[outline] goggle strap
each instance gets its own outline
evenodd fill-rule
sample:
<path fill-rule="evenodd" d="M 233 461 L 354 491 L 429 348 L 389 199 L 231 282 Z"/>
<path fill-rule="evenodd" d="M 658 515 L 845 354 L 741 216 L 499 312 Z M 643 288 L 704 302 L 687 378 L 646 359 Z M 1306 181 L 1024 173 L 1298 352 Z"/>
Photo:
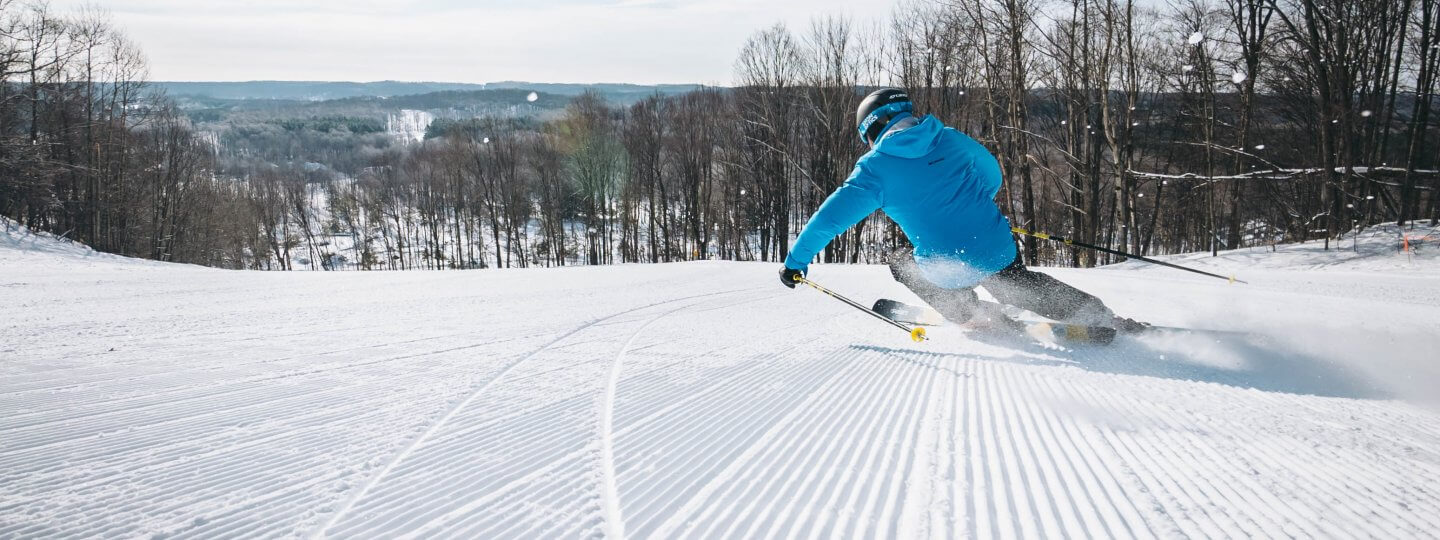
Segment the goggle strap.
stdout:
<path fill-rule="evenodd" d="M 913 103 L 906 101 L 888 104 L 878 108 L 867 116 L 858 127 L 859 134 L 862 139 L 868 141 L 866 134 L 875 123 L 880 122 L 883 116 L 886 124 L 895 116 L 901 113 L 913 111 Z"/>

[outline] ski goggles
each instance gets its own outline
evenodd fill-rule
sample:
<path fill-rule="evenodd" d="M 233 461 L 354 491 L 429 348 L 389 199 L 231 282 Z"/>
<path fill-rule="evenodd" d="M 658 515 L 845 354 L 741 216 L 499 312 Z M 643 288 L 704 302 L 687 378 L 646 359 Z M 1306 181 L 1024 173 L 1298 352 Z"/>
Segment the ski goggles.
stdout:
<path fill-rule="evenodd" d="M 883 128 L 892 119 L 899 114 L 913 112 L 913 104 L 907 101 L 903 101 L 885 105 L 870 113 L 857 127 L 858 132 L 861 139 L 866 142 L 870 142 L 871 137 L 867 136 L 873 126 L 878 124 Z M 878 138 L 879 132 L 874 135 Z"/>

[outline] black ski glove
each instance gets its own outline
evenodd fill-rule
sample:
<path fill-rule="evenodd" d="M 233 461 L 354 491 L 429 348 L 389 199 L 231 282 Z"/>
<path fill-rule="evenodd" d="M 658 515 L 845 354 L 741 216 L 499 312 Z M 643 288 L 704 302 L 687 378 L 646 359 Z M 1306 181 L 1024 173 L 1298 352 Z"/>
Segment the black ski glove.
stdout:
<path fill-rule="evenodd" d="M 785 267 L 783 267 L 779 274 L 781 282 L 786 286 L 793 289 L 799 282 L 797 278 L 801 278 L 805 275 L 802 271 Z"/>

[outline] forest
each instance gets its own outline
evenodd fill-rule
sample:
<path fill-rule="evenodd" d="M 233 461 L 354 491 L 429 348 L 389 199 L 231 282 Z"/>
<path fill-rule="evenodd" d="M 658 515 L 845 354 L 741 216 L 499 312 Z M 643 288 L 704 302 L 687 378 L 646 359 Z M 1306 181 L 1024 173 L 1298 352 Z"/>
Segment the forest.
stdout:
<path fill-rule="evenodd" d="M 1143 255 L 1234 249 L 1325 238 L 1382 222 L 1435 224 L 1440 215 L 1440 122 L 1432 112 L 1440 53 L 1440 0 L 1180 0 L 1159 6 L 1127 0 L 906 0 L 883 22 L 820 14 L 803 29 L 780 24 L 756 30 L 737 54 L 732 88 L 693 87 L 616 100 L 594 90 L 573 97 L 511 88 L 299 103 L 174 98 L 148 83 L 143 52 L 102 11 L 56 12 L 42 2 L 0 1 L 0 215 L 110 253 L 227 268 L 347 270 L 489 268 L 725 259 L 779 261 L 810 214 L 846 177 L 866 148 L 854 133 L 854 109 L 861 96 L 879 86 L 908 88 L 920 113 L 933 115 L 985 144 L 1000 161 L 1006 182 L 996 201 L 1015 225 Z M 894 224 L 877 212 L 840 237 L 820 256 L 825 262 L 872 263 L 907 241 Z M 1116 259 L 1025 239 L 1023 253 L 1029 264 L 1088 267 Z"/>

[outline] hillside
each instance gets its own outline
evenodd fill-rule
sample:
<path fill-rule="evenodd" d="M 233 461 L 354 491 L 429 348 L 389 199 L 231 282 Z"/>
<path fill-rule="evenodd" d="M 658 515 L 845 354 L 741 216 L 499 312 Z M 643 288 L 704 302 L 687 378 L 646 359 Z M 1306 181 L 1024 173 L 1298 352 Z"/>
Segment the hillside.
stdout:
<path fill-rule="evenodd" d="M 1440 529 L 1440 371 L 1433 354 L 1440 346 L 1440 265 L 1431 242 L 1416 257 L 1383 248 L 1389 238 L 1360 239 L 1366 258 L 1309 249 L 1228 253 L 1208 264 L 1252 282 L 1247 287 L 1161 269 L 1051 270 L 1055 276 L 1101 295 L 1121 313 L 1160 324 L 1217 330 L 1125 338 L 1111 346 L 1069 346 L 971 335 L 957 327 L 939 327 L 923 345 L 816 292 L 781 288 L 773 264 L 708 262 L 575 268 L 430 272 L 241 272 L 125 260 L 5 226 L 0 248 L 0 536 L 211 537 L 273 536 L 519 538 L 611 535 L 640 537 L 873 536 L 904 537 L 1419 537 Z M 881 266 L 815 265 L 812 278 L 857 298 L 909 297 Z"/>
<path fill-rule="evenodd" d="M 484 85 L 449 83 L 416 83 L 391 81 L 366 83 L 272 81 L 245 82 L 160 82 L 152 84 L 166 92 L 205 140 L 215 147 L 223 175 L 243 176 L 250 173 L 257 160 L 288 168 L 315 164 L 353 176 L 374 164 L 375 156 L 440 133 L 449 125 L 485 122 L 532 129 L 561 115 L 574 97 L 586 91 L 597 91 L 610 106 L 625 107 L 652 96 L 682 93 L 698 87 L 693 85 L 563 84 L 539 84 L 507 82 Z"/>
<path fill-rule="evenodd" d="M 180 96 L 194 96 L 228 100 L 286 100 L 315 101 L 359 97 L 384 97 L 430 93 L 444 91 L 461 91 L 486 89 L 484 84 L 386 81 L 370 82 L 315 81 L 259 81 L 225 82 L 158 81 L 152 84 L 171 95 Z"/>
<path fill-rule="evenodd" d="M 648 85 L 601 83 L 588 84 L 570 83 L 536 83 L 520 81 L 507 81 L 481 84 L 463 83 L 390 81 L 364 82 L 330 81 L 258 81 L 212 82 L 158 81 L 150 84 L 171 96 L 226 101 L 323 101 L 352 98 L 386 98 L 446 92 L 472 92 L 484 90 L 519 90 L 573 97 L 588 91 L 598 92 L 609 100 L 627 104 L 651 95 L 671 95 L 685 93 L 702 87 L 692 84 Z"/>

